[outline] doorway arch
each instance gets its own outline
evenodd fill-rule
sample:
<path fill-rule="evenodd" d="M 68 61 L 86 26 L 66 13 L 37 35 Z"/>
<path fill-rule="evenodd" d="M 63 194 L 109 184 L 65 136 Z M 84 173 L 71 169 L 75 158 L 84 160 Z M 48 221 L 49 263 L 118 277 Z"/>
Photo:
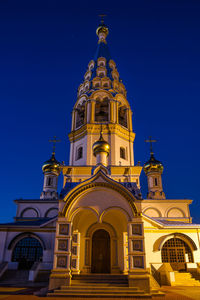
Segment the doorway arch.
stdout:
<path fill-rule="evenodd" d="M 43 253 L 43 249 L 41 244 L 38 240 L 38 239 L 31 237 L 26 237 L 24 238 L 19 240 L 16 244 L 13 250 L 12 256 L 12 260 L 13 262 L 17 262 L 19 263 L 18 268 L 21 269 L 31 269 L 32 265 L 37 261 L 41 261 L 42 259 Z"/>
<path fill-rule="evenodd" d="M 93 233 L 92 240 L 92 257 L 91 272 L 94 273 L 110 273 L 111 265 L 111 259 L 110 254 L 111 250 L 110 243 L 110 236 L 108 232 L 106 230 L 102 229 L 98 229 Z"/>
<path fill-rule="evenodd" d="M 186 268 L 186 262 L 193 262 L 193 257 L 192 252 L 190 248 L 186 242 L 179 238 L 171 238 L 165 242 L 161 250 L 162 262 L 169 262 L 174 270 L 180 271 L 181 270 L 185 270 Z"/>

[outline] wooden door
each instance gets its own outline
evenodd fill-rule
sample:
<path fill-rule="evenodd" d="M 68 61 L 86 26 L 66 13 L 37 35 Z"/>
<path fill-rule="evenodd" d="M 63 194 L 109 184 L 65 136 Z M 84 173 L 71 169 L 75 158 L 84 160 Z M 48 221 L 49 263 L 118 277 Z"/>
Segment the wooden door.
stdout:
<path fill-rule="evenodd" d="M 91 272 L 94 273 L 110 273 L 110 237 L 107 231 L 103 230 L 104 229 L 100 229 L 94 232 L 92 239 L 92 259 Z"/>
<path fill-rule="evenodd" d="M 186 269 L 186 255 L 187 253 L 189 262 L 193 262 L 193 258 L 191 250 L 187 244 L 182 240 L 178 238 L 172 238 L 165 242 L 165 244 L 163 246 L 161 254 L 162 254 L 162 262 L 169 262 L 173 269 L 173 270 L 180 271 L 185 271 Z"/>

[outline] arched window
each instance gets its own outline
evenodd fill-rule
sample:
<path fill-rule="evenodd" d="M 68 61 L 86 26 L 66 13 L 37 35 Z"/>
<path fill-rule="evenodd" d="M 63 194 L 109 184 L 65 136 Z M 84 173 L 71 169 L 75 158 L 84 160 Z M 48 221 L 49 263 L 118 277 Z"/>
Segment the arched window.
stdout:
<path fill-rule="evenodd" d="M 77 109 L 76 110 L 76 128 L 77 128 L 83 125 L 84 124 L 85 108 L 85 101 L 82 105 L 78 105 Z"/>
<path fill-rule="evenodd" d="M 52 218 L 57 216 L 58 214 L 58 209 L 56 208 L 51 208 L 48 210 L 47 211 L 45 214 L 45 217 Z"/>
<path fill-rule="evenodd" d="M 47 177 L 47 186 L 51 186 L 53 182 L 53 178 L 51 177 Z"/>
<path fill-rule="evenodd" d="M 98 122 L 104 122 L 108 121 L 108 117 L 109 107 L 108 99 L 104 99 L 103 101 L 97 101 L 95 107 L 95 121 Z"/>
<path fill-rule="evenodd" d="M 82 158 L 83 156 L 83 147 L 82 146 L 78 148 L 77 151 L 77 156 L 76 160 L 78 160 Z"/>
<path fill-rule="evenodd" d="M 118 117 L 119 119 L 119 124 L 127 128 L 128 127 L 127 124 L 127 108 L 124 106 L 120 106 L 119 109 Z"/>
<path fill-rule="evenodd" d="M 120 158 L 125 159 L 126 159 L 126 152 L 124 147 L 120 147 Z"/>
<path fill-rule="evenodd" d="M 157 185 L 158 187 L 158 179 L 156 177 L 154 181 L 156 187 Z"/>
<path fill-rule="evenodd" d="M 15 262 L 19 262 L 19 269 L 30 269 L 34 263 L 34 262 L 39 261 L 41 261 L 43 256 L 43 249 L 40 243 L 36 238 L 30 237 L 25 237 L 18 242 L 15 247 L 12 254 L 12 261 Z"/>
<path fill-rule="evenodd" d="M 164 243 L 164 244 L 161 251 L 162 261 L 163 263 L 166 262 L 170 263 L 174 270 L 180 270 L 185 268 L 185 264 L 183 263 L 189 262 L 193 262 L 193 259 L 192 252 L 189 246 L 182 240 L 178 238 L 172 238 L 168 240 Z"/>

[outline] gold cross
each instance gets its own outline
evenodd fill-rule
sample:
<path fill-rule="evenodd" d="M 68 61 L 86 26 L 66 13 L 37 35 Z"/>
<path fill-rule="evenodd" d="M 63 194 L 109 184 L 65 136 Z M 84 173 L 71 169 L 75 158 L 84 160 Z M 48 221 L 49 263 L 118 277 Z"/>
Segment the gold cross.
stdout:
<path fill-rule="evenodd" d="M 55 135 L 54 138 L 49 140 L 50 143 L 53 143 L 53 150 L 52 154 L 54 154 L 55 156 L 56 144 L 57 143 L 62 141 L 60 139 L 59 141 Z"/>
<path fill-rule="evenodd" d="M 101 24 L 104 24 L 104 17 L 108 16 L 105 14 L 101 14 L 99 15 Z"/>
<path fill-rule="evenodd" d="M 148 140 L 145 140 L 145 142 L 150 143 L 150 153 L 153 154 L 153 150 L 152 143 L 157 142 L 157 140 L 153 140 L 151 136 L 150 135 Z"/>

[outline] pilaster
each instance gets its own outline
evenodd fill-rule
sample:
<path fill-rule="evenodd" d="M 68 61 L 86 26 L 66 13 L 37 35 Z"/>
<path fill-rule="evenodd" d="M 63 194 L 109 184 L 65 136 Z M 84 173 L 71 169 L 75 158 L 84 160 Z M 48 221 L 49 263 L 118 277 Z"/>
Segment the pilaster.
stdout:
<path fill-rule="evenodd" d="M 128 115 L 128 125 L 129 131 L 133 132 L 131 131 L 133 130 L 132 125 L 132 112 L 130 108 L 126 109 L 128 110 L 127 117 Z"/>
<path fill-rule="evenodd" d="M 114 101 L 112 100 L 110 100 L 110 122 L 113 123 L 114 123 L 115 119 L 114 121 L 115 118 L 114 117 Z"/>
<path fill-rule="evenodd" d="M 95 101 L 91 100 L 91 110 L 90 119 L 90 123 L 94 123 L 95 119 Z"/>
<path fill-rule="evenodd" d="M 50 280 L 49 285 L 49 290 L 54 289 L 59 287 L 62 285 L 68 285 L 68 287 L 71 283 L 71 267 L 70 263 L 71 257 L 71 223 L 65 221 L 67 220 L 63 217 L 59 217 L 56 226 L 56 235 L 55 240 L 54 257 L 53 270 L 51 270 Z"/>
<path fill-rule="evenodd" d="M 142 220 L 142 216 L 138 216 L 131 220 L 133 221 L 128 223 L 128 248 L 129 270 L 128 274 L 129 286 L 132 287 L 137 287 L 145 291 L 145 292 L 149 292 L 150 291 L 150 287 L 149 276 L 146 269 L 146 259 L 144 245 L 144 229 Z"/>

